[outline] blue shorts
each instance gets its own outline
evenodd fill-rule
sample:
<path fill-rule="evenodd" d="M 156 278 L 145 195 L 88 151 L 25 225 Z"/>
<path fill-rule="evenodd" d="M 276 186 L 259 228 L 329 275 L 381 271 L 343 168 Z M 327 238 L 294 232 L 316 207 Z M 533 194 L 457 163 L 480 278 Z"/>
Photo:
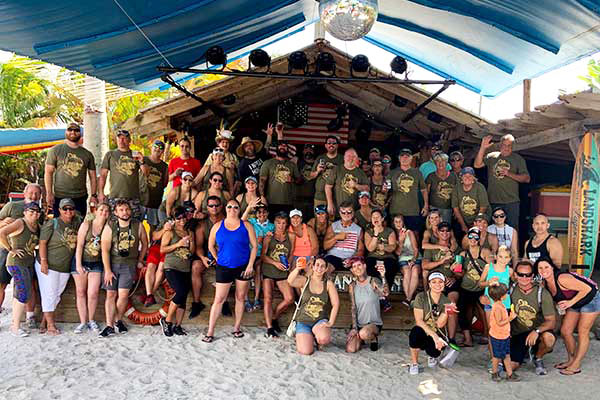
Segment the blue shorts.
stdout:
<path fill-rule="evenodd" d="M 587 304 L 582 307 L 578 308 L 571 308 L 572 311 L 580 313 L 593 313 L 600 312 L 600 291 L 598 291 L 592 300 Z"/>
<path fill-rule="evenodd" d="M 492 353 L 494 358 L 503 359 L 510 353 L 510 338 L 504 339 L 497 339 L 490 337 L 491 341 Z"/>
<path fill-rule="evenodd" d="M 296 327 L 296 331 L 297 335 L 299 333 L 312 334 L 312 330 L 315 326 L 320 324 L 327 323 L 329 319 L 321 319 L 311 324 L 307 323 L 297 322 Z"/>
<path fill-rule="evenodd" d="M 82 265 L 85 271 L 88 272 L 93 272 L 102 273 L 104 269 L 101 261 L 95 262 L 90 262 L 82 261 Z M 76 263 L 72 261 L 71 266 L 71 274 L 75 275 L 79 274 L 78 273 L 76 269 Z"/>
<path fill-rule="evenodd" d="M 407 261 L 399 261 L 399 265 L 401 269 L 402 268 L 405 267 L 409 265 L 409 262 Z M 421 264 L 421 259 L 418 259 L 414 261 L 414 263 L 415 265 L 420 266 Z"/>

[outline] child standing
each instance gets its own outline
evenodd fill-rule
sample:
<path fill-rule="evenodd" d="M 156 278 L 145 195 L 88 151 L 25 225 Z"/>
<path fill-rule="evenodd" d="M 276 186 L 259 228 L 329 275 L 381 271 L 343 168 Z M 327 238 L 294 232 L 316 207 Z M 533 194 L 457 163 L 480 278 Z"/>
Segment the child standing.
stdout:
<path fill-rule="evenodd" d="M 508 291 L 506 284 L 500 283 L 489 288 L 489 295 L 494 302 L 491 310 L 489 332 L 492 350 L 492 380 L 498 382 L 501 380 L 498 371 L 499 363 L 504 360 L 504 366 L 506 370 L 508 381 L 519 381 L 520 379 L 512 370 L 510 354 L 510 322 L 516 318 L 516 313 L 511 312 L 510 317 L 507 310 L 502 302 L 508 297 L 507 291 Z"/>

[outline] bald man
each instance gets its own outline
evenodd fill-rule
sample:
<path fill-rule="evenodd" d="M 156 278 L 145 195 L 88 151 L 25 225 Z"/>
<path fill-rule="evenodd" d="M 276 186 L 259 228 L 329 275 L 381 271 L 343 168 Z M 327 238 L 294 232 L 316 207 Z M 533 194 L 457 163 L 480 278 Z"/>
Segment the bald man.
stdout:
<path fill-rule="evenodd" d="M 539 214 L 534 217 L 532 225 L 534 234 L 525 244 L 525 258 L 530 260 L 535 263 L 539 258 L 546 257 L 550 258 L 556 266 L 562 266 L 563 251 L 562 243 L 554 236 L 549 233 L 550 224 L 547 216 L 543 214 Z"/>

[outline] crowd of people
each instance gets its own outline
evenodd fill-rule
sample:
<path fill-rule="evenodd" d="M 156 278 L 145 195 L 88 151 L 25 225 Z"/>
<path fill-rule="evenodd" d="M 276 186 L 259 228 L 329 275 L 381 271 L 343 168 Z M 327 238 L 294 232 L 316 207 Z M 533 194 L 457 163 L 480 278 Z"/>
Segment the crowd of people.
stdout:
<path fill-rule="evenodd" d="M 192 143 L 185 135 L 177 142 L 181 155 L 164 162 L 165 142 L 153 140 L 148 157 L 130 149 L 130 132 L 121 129 L 116 135 L 117 148 L 105 154 L 98 172 L 93 155 L 81 145 L 81 130 L 78 124 L 68 125 L 65 142 L 48 150 L 43 185 L 30 184 L 25 188 L 23 201 L 9 202 L 0 212 L 0 306 L 6 286 L 13 281 L 12 334 L 25 338 L 33 328 L 49 335 L 61 334 L 53 316 L 71 274 L 74 280 L 80 322 L 73 332 L 95 331 L 102 338 L 129 331 L 124 318 L 135 280 L 144 279 L 143 307 L 155 305 L 158 287 L 166 280 L 174 293 L 160 325 L 165 336 L 187 335 L 182 325 L 191 291 L 189 318 L 195 318 L 207 308 L 201 299 L 205 270 L 215 268 L 215 293 L 203 342 L 214 342 L 217 318 L 234 313 L 233 338 L 243 338 L 243 313 L 263 311 L 267 338 L 276 338 L 283 332 L 278 320 L 289 309 L 296 308 L 289 332 L 294 331 L 298 353 L 309 355 L 331 342 L 331 330 L 340 311 L 340 298 L 331 277 L 338 271 L 348 271 L 353 279 L 348 289 L 352 320 L 346 343 L 347 352 L 357 352 L 364 346 L 377 351 L 384 313 L 396 307 L 412 307 L 416 324 L 409 334 L 410 374 L 419 374 L 419 351 L 426 351 L 429 367 L 435 367 L 445 347 L 475 345 L 472 324 L 475 316 L 483 328 L 478 344 L 489 344 L 491 379 L 498 380 L 503 369 L 508 380 L 519 380 L 515 371 L 531 356 L 537 375 L 547 374 L 542 357 L 553 349 L 559 316 L 568 359 L 554 366 L 564 375 L 578 374 L 589 343 L 589 334 L 600 311 L 600 296 L 594 281 L 560 270 L 564 252 L 560 241 L 549 232 L 549 219 L 543 214 L 533 216 L 533 235 L 526 241 L 523 255 L 519 250 L 519 184 L 531 180 L 524 159 L 512 151 L 514 138 L 506 134 L 499 143 L 499 151 L 492 151 L 492 137 L 484 138 L 471 168 L 458 150 L 445 154 L 442 143 L 427 143 L 416 158 L 411 148 L 399 148 L 397 168 L 392 167 L 394 156 L 373 147 L 362 161 L 353 147 L 341 152 L 339 137 L 327 135 L 322 155 L 311 143 L 298 148 L 285 140 L 282 124 L 266 126 L 266 143 L 245 136 L 233 153 L 233 132 L 219 129 L 215 147 L 204 162 L 191 156 Z M 101 330 L 95 316 L 100 288 L 106 292 L 104 326 Z M 389 293 L 399 274 L 405 301 L 394 305 Z M 487 187 L 478 182 L 474 168 L 487 167 Z M 235 282 L 235 304 L 232 311 L 226 299 Z M 34 309 L 39 302 L 44 316 L 40 322 L 35 320 Z M 42 200 L 43 193 L 46 205 L 53 217 L 47 217 Z M 275 302 L 275 290 L 281 292 L 281 301 Z M 248 297 L 252 280 L 254 298 Z"/>

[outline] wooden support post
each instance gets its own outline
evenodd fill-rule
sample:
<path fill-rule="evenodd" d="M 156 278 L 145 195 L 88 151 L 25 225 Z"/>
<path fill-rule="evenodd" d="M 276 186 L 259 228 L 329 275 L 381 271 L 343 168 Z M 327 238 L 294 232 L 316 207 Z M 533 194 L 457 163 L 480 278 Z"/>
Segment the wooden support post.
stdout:
<path fill-rule="evenodd" d="M 574 158 L 576 158 L 578 152 L 579 146 L 582 140 L 581 136 L 577 136 L 579 137 L 574 137 L 570 139 L 569 140 L 569 146 Z"/>
<path fill-rule="evenodd" d="M 524 113 L 532 111 L 531 110 L 531 79 L 526 79 L 524 80 L 523 81 L 523 111 Z"/>

